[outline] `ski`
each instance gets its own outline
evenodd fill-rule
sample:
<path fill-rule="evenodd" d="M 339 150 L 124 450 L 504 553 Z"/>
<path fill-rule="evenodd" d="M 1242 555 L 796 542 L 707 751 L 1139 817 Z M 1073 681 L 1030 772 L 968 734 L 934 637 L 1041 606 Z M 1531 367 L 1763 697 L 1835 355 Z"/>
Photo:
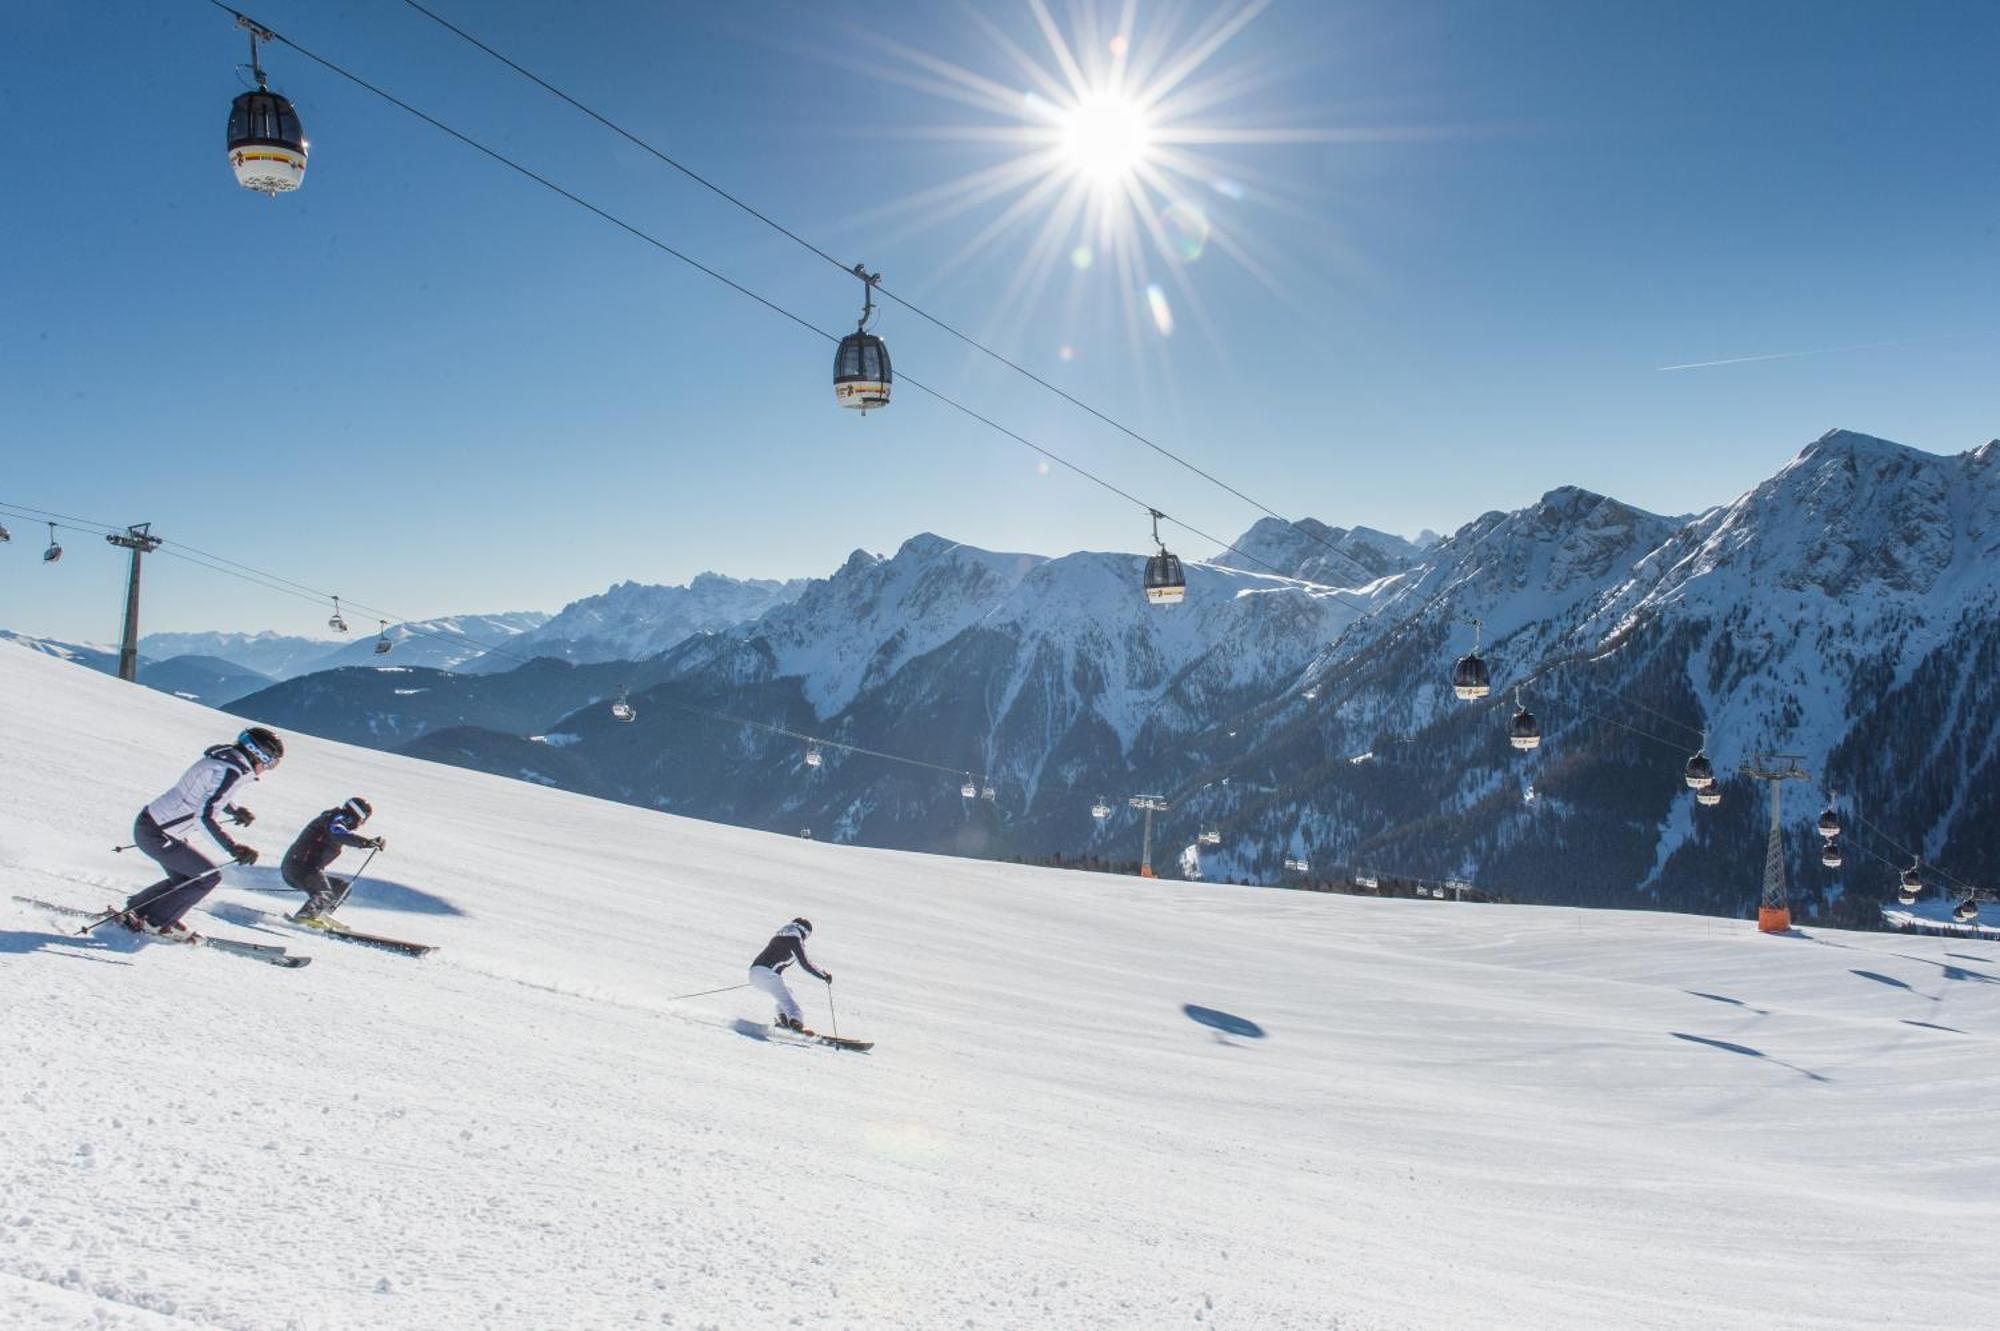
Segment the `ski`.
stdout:
<path fill-rule="evenodd" d="M 311 957 L 290 954 L 284 946 L 256 944 L 192 933 L 188 938 L 167 938 L 151 934 L 141 934 L 148 942 L 200 946 L 288 969 L 300 968 L 310 963 Z M 11 900 L 66 917 L 86 919 L 102 923 L 114 918 L 120 911 L 92 911 L 15 894 Z"/>
<path fill-rule="evenodd" d="M 815 1044 L 857 1052 L 866 1052 L 874 1048 L 874 1042 L 857 1040 L 809 1031 L 799 1031 L 768 1024 L 765 1028 L 767 1038 L 775 1039 L 779 1042 L 798 1045 Z"/>
<path fill-rule="evenodd" d="M 314 931 L 326 937 L 412 957 L 422 957 L 435 950 L 436 946 L 355 930 L 337 921 L 301 919 L 288 915 L 286 919 L 296 926 Z"/>

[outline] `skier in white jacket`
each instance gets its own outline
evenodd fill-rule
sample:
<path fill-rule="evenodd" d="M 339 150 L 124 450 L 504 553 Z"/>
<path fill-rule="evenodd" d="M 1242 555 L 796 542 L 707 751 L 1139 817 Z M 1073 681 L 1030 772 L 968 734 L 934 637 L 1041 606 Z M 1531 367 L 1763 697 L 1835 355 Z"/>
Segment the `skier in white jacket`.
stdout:
<path fill-rule="evenodd" d="M 277 766 L 285 751 L 280 737 L 264 727 L 252 727 L 241 732 L 233 744 L 211 747 L 173 786 L 142 809 L 133 824 L 136 846 L 167 871 L 167 877 L 129 898 L 119 919 L 129 929 L 184 939 L 191 933 L 179 919 L 216 886 L 220 870 L 189 842 L 197 825 L 205 829 L 235 863 L 247 865 L 257 862 L 257 850 L 234 841 L 220 826 L 218 815 L 226 817 L 236 826 L 250 826 L 255 814 L 229 801 L 242 778 L 257 779 Z"/>
<path fill-rule="evenodd" d="M 776 1026 L 810 1036 L 813 1032 L 804 1027 L 800 1008 L 786 985 L 781 972 L 796 962 L 806 971 L 830 985 L 833 978 L 830 972 L 819 970 L 805 955 L 802 941 L 812 933 L 812 922 L 799 916 L 779 929 L 751 964 L 749 971 L 749 984 L 770 996 L 777 1005 Z"/>

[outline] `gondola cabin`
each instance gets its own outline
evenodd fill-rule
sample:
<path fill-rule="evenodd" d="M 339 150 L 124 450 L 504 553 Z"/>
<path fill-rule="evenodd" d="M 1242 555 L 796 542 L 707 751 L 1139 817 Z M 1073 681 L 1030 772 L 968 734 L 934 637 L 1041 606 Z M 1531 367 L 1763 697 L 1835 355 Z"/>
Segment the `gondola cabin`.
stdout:
<path fill-rule="evenodd" d="M 1952 913 L 1954 921 L 1964 924 L 1975 923 L 1979 917 L 1979 908 L 1975 898 L 1967 897 L 1955 906 Z"/>
<path fill-rule="evenodd" d="M 1722 801 L 1722 796 L 1720 791 L 1711 785 L 1695 792 L 1695 797 L 1698 804 L 1705 807 L 1713 807 L 1719 805 Z"/>
<path fill-rule="evenodd" d="M 1155 605 L 1176 605 L 1184 601 L 1186 590 L 1185 577 L 1178 557 L 1162 548 L 1159 552 L 1147 559 L 1144 575 L 1144 594 L 1149 603 Z"/>
<path fill-rule="evenodd" d="M 1519 708 L 1509 722 L 1509 741 L 1513 748 L 1524 751 L 1536 749 L 1541 741 L 1541 734 L 1537 720 L 1533 714 L 1524 708 Z"/>
<path fill-rule="evenodd" d="M 297 113 L 287 98 L 261 88 L 238 95 L 232 105 L 227 128 L 228 158 L 240 187 L 272 196 L 299 188 L 307 166 L 308 145 Z"/>
<path fill-rule="evenodd" d="M 840 406 L 865 412 L 887 406 L 890 400 L 893 373 L 889 354 L 884 341 L 874 334 L 857 331 L 842 338 L 837 348 L 834 366 L 834 388 L 837 402 Z"/>
<path fill-rule="evenodd" d="M 1820 858 L 1822 865 L 1828 868 L 1839 868 L 1843 862 L 1843 852 L 1839 841 L 1836 837 L 1827 839 L 1823 844 Z"/>
<path fill-rule="evenodd" d="M 1684 781 L 1689 788 L 1699 791 L 1706 789 L 1714 784 L 1715 778 L 1712 762 L 1704 752 L 1699 752 L 1688 760 L 1684 770 Z"/>
<path fill-rule="evenodd" d="M 1842 831 L 1842 824 L 1835 809 L 1829 805 L 1817 819 L 1816 830 L 1821 837 L 1830 840 L 1838 837 Z"/>
<path fill-rule="evenodd" d="M 1453 686 L 1456 696 L 1462 700 L 1470 701 L 1485 698 L 1490 692 L 1490 681 L 1487 665 L 1483 658 L 1475 652 L 1459 658 L 1453 669 Z"/>

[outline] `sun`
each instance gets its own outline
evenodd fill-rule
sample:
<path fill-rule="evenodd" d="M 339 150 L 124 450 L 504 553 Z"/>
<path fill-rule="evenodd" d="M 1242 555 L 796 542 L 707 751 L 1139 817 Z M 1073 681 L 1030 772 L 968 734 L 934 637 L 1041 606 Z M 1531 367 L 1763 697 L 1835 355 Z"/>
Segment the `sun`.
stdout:
<path fill-rule="evenodd" d="M 1135 98 L 1113 91 L 1088 93 L 1060 113 L 1057 128 L 1057 150 L 1067 170 L 1099 189 L 1120 189 L 1140 175 L 1148 164 L 1152 141 L 1152 127 L 1144 110 Z"/>

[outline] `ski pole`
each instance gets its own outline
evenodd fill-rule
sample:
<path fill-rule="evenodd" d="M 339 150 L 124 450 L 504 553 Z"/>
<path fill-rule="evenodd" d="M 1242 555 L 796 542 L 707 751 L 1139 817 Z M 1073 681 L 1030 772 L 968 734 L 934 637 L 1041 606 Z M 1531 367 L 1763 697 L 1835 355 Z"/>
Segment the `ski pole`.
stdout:
<path fill-rule="evenodd" d="M 112 848 L 114 853 L 121 853 L 127 850 L 138 848 L 138 842 L 122 845 L 117 845 Z"/>
<path fill-rule="evenodd" d="M 370 849 L 369 853 L 355 873 L 349 876 L 347 880 L 347 890 L 339 897 L 339 904 L 344 904 L 347 898 L 352 892 L 355 886 L 361 879 L 375 856 L 379 851 L 379 847 Z"/>
<path fill-rule="evenodd" d="M 829 979 L 826 983 L 826 990 L 829 1001 L 829 1008 L 833 1037 L 839 1039 L 837 1016 L 835 1007 L 831 982 Z"/>
<path fill-rule="evenodd" d="M 675 1002 L 732 991 L 743 988 L 750 987 L 748 982 L 711 990 L 675 996 L 660 1000 L 666 1002 Z"/>

